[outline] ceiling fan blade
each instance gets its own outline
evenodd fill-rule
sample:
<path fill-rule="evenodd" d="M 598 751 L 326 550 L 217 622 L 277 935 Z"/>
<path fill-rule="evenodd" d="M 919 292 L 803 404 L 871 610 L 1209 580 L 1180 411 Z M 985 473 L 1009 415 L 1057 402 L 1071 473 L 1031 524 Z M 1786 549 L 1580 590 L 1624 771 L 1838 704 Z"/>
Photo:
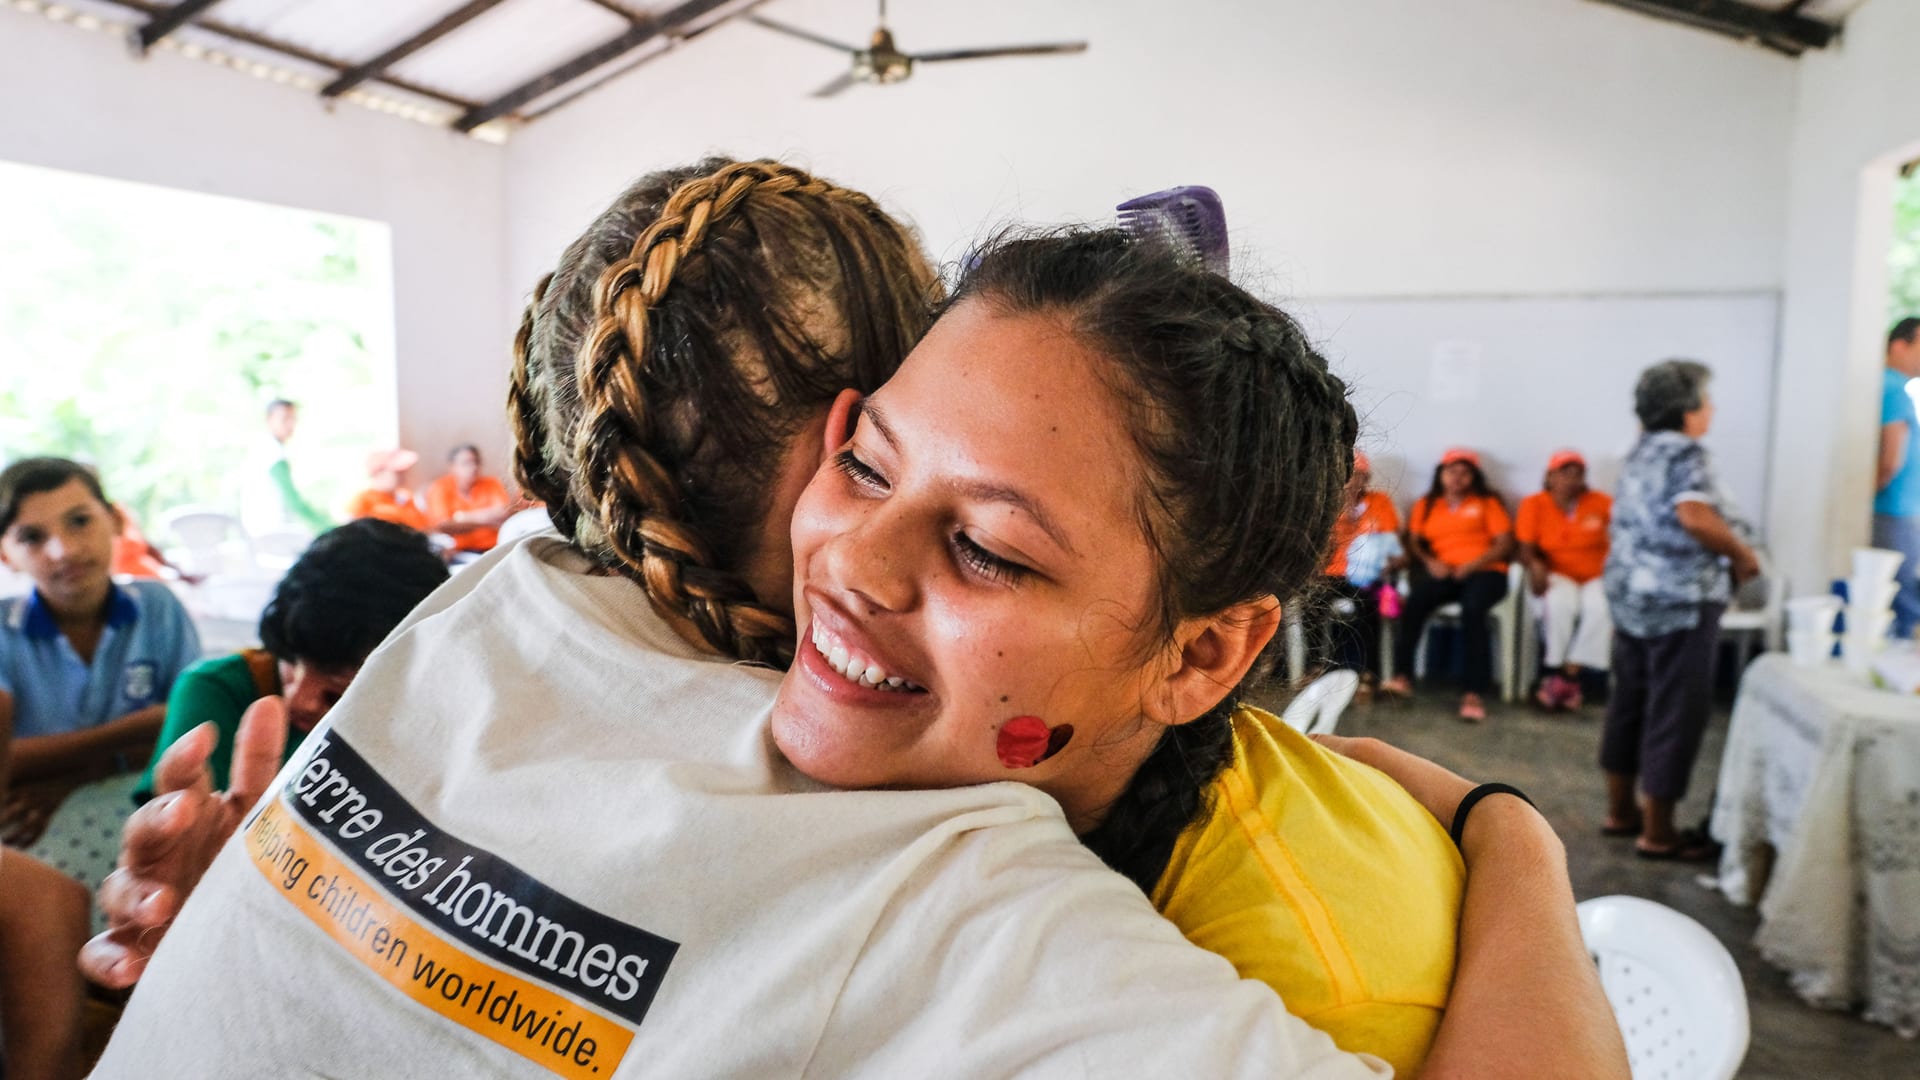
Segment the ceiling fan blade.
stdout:
<path fill-rule="evenodd" d="M 851 72 L 846 72 L 815 90 L 810 96 L 816 98 L 830 98 L 836 96 L 854 85 L 859 81 Z"/>
<path fill-rule="evenodd" d="M 808 31 L 756 15 L 749 14 L 744 17 L 747 21 L 776 32 L 849 54 L 853 54 L 861 51 L 858 47 L 842 43 Z"/>
<path fill-rule="evenodd" d="M 1031 56 L 1082 53 L 1088 49 L 1088 42 L 1078 42 L 946 50 L 910 54 L 915 62 L 932 62 L 1016 56 Z"/>

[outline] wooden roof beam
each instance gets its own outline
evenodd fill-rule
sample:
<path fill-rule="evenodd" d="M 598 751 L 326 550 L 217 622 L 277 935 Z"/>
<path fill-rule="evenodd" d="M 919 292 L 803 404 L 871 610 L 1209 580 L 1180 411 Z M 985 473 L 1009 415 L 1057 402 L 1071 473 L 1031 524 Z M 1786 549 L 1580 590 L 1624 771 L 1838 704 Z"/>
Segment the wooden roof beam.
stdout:
<path fill-rule="evenodd" d="M 174 5 L 154 15 L 135 32 L 134 38 L 138 51 L 143 55 L 162 39 L 218 3 L 221 0 L 179 0 Z"/>
<path fill-rule="evenodd" d="M 413 36 L 370 60 L 348 69 L 321 90 L 319 95 L 324 99 L 336 98 L 364 82 L 379 76 L 395 64 L 432 44 L 500 4 L 504 0 L 472 0 Z"/>
<path fill-rule="evenodd" d="M 626 31 L 602 44 L 579 55 L 544 74 L 470 111 L 454 123 L 455 130 L 467 133 L 492 120 L 505 115 L 658 37 L 669 34 L 736 0 L 688 0 L 657 16 L 642 16 Z"/>
<path fill-rule="evenodd" d="M 1760 44 L 1793 57 L 1809 49 L 1825 49 L 1838 35 L 1838 29 L 1830 24 L 1796 14 L 1797 4 L 1784 11 L 1770 11 L 1733 0 L 1596 0 L 1602 3 Z"/>
<path fill-rule="evenodd" d="M 347 71 L 351 65 L 337 59 L 236 27 L 210 20 L 194 23 L 194 29 L 216 35 L 331 71 L 337 74 Z M 383 74 L 377 80 L 399 89 L 464 110 L 475 107 L 474 103 L 437 90 Z M 114 5 L 154 17 L 168 10 L 150 0 L 104 0 Z"/>

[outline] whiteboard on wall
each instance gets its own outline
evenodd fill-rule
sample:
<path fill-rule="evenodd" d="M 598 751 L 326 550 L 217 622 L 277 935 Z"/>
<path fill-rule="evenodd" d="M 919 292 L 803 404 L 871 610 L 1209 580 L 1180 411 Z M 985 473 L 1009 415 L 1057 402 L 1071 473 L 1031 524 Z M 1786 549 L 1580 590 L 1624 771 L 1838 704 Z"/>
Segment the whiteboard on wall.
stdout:
<path fill-rule="evenodd" d="M 1697 359 L 1712 368 L 1716 418 L 1706 441 L 1724 481 L 1750 520 L 1762 524 L 1772 419 L 1779 297 L 1770 293 L 1626 297 L 1339 299 L 1286 303 L 1351 387 L 1362 421 L 1361 445 L 1374 460 L 1377 486 L 1392 493 L 1402 509 L 1426 489 L 1441 451 L 1456 444 L 1479 450 L 1490 478 L 1511 503 L 1539 488 L 1546 460 L 1555 449 L 1571 446 L 1587 455 L 1592 486 L 1610 492 L 1638 432 L 1631 389 L 1644 367 L 1667 358 Z"/>

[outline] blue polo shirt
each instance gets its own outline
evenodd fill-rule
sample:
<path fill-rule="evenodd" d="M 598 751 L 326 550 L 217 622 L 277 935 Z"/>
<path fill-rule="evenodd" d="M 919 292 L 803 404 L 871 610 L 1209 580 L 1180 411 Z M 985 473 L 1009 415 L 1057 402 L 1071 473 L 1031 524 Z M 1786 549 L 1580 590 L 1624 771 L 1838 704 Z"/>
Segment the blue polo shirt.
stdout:
<path fill-rule="evenodd" d="M 111 587 L 106 628 L 90 665 L 83 662 L 59 629 L 37 591 L 0 602 L 0 688 L 14 699 L 14 737 L 28 737 L 67 733 L 93 727 L 145 707 L 165 703 L 175 678 L 200 657 L 200 639 L 186 611 L 165 585 L 155 581 L 139 580 Z"/>
<path fill-rule="evenodd" d="M 1882 426 L 1898 422 L 1907 424 L 1909 436 L 1905 459 L 1886 487 L 1878 492 L 1874 501 L 1874 512 L 1880 515 L 1904 518 L 1920 517 L 1920 417 L 1907 390 L 1908 377 L 1889 368 L 1884 371 L 1881 416 Z"/>

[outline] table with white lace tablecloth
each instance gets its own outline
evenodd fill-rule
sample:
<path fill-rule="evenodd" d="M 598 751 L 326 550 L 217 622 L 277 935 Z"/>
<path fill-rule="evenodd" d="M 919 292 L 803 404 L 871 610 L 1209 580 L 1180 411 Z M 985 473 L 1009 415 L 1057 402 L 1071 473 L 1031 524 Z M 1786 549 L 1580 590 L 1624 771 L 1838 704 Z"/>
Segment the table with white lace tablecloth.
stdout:
<path fill-rule="evenodd" d="M 1713 832 L 1725 845 L 1718 886 L 1735 904 L 1758 904 L 1762 922 L 1755 942 L 1764 957 L 1787 972 L 1801 997 L 1821 1007 L 1854 1009 L 1910 1038 L 1920 1033 L 1920 698 L 1876 689 L 1836 665 L 1797 667 L 1782 653 L 1759 657 L 1745 672 L 1736 701 L 1714 802 Z"/>

